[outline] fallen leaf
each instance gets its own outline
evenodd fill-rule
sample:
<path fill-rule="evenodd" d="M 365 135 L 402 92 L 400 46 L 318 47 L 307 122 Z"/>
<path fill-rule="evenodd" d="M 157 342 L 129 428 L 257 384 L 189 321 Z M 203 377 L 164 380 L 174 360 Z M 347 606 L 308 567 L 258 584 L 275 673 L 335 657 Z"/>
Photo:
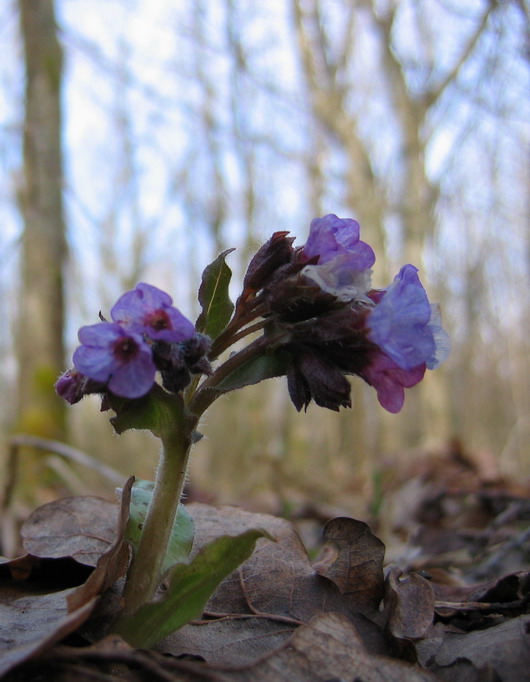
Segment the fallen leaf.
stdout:
<path fill-rule="evenodd" d="M 429 668 L 436 672 L 444 679 L 443 673 L 444 669 L 449 668 L 462 660 L 470 661 L 478 670 L 482 668 L 491 669 L 497 673 L 499 680 L 510 682 L 522 682 L 528 680 L 530 665 L 530 615 L 523 615 L 492 627 L 467 633 L 461 633 L 449 632 L 445 633 L 440 645 L 431 657 Z"/>
<path fill-rule="evenodd" d="M 28 555 L 0 563 L 0 592 L 8 589 L 20 596 L 24 596 L 37 593 L 41 594 L 58 591 L 77 586 L 86 581 L 93 569 L 70 558 L 44 559 Z"/>
<path fill-rule="evenodd" d="M 505 679 L 500 677 L 497 673 L 490 665 L 476 666 L 466 659 L 458 659 L 450 665 L 442 668 L 433 665 L 432 671 L 444 682 L 501 682 Z M 507 678 L 505 682 L 509 682 Z"/>
<path fill-rule="evenodd" d="M 341 593 L 348 597 L 352 610 L 371 613 L 377 609 L 384 595 L 384 584 L 383 563 L 385 551 L 385 544 L 374 535 L 366 523 L 348 517 L 338 517 L 329 521 L 324 528 L 324 541 L 335 544 L 338 550 L 337 558 L 329 564 L 320 566 L 319 573 L 323 575 L 336 584 Z"/>
<path fill-rule="evenodd" d="M 13 672 L 14 680 L 18 682 L 22 680 L 52 680 L 56 682 L 93 682 L 94 678 L 101 679 L 101 670 L 110 668 L 116 677 L 109 675 L 103 679 L 123 679 L 119 672 L 127 672 L 122 663 L 122 670 L 117 669 L 121 658 L 129 659 L 131 663 L 141 658 L 142 654 L 134 652 L 128 644 L 116 635 L 111 635 L 90 646 L 76 647 L 58 644 L 44 650 L 37 660 L 30 659 L 21 665 Z"/>
<path fill-rule="evenodd" d="M 77 629 L 89 616 L 95 603 L 95 599 L 86 603 L 74 612 L 68 613 L 67 599 L 76 588 L 69 589 L 49 594 L 9 598 L 3 593 L 0 609 L 0 676 L 27 659 L 47 650 L 49 647 Z"/>
<path fill-rule="evenodd" d="M 21 532 L 24 549 L 31 555 L 44 558 L 54 558 L 71 557 L 80 563 L 90 566 L 95 566 L 100 556 L 106 552 L 116 539 L 116 531 L 118 508 L 116 504 L 105 499 L 93 496 L 80 496 L 63 498 L 44 505 L 36 509 L 22 525 Z"/>
<path fill-rule="evenodd" d="M 299 627 L 283 645 L 245 666 L 214 666 L 191 662 L 178 670 L 181 682 L 197 682 L 205 680 L 215 680 L 219 682 L 321 682 L 362 680 L 363 682 L 435 682 L 437 678 L 428 672 L 397 660 L 369 654 L 364 647 L 354 626 L 342 615 L 335 613 L 321 613 L 313 618 L 310 622 Z"/>
<path fill-rule="evenodd" d="M 291 637 L 281 648 L 258 660 L 251 665 L 237 671 L 232 671 L 226 679 L 241 682 L 328 682 L 332 680 L 360 680 L 366 682 L 433 682 L 437 679 L 432 674 L 402 662 L 371 654 L 366 651 L 355 628 L 345 617 L 335 613 L 325 613 L 314 617 L 309 623 L 297 629 Z"/>
<path fill-rule="evenodd" d="M 9 564 L 23 570 L 26 581 L 21 583 L 11 580 L 4 580 L 0 592 L 0 650 L 4 650 L 0 659 L 0 675 L 32 657 L 36 656 L 79 628 L 89 617 L 96 604 L 97 598 L 107 587 L 113 584 L 126 570 L 129 550 L 123 541 L 123 534 L 127 522 L 131 487 L 134 479 L 130 478 L 124 488 L 118 526 L 114 528 L 114 543 L 98 558 L 97 565 L 86 581 L 80 586 L 44 594 L 27 594 L 34 586 L 27 578 L 45 567 L 66 565 L 81 566 L 69 558 L 29 560 L 22 558 L 2 565 L 3 569 L 9 569 Z M 80 510 L 78 506 L 69 504 L 65 506 L 54 505 L 48 508 L 42 518 L 48 519 L 55 534 L 61 524 L 67 528 L 64 521 L 64 509 Z M 59 521 L 55 524 L 51 510 L 58 512 Z M 113 504 L 113 516 L 116 520 L 117 506 Z M 79 544 L 79 555 L 84 555 Z M 55 544 L 50 540 L 50 546 Z"/>
<path fill-rule="evenodd" d="M 39 558 L 29 555 L 25 555 L 14 559 L 8 559 L 2 558 L 0 561 L 0 575 L 5 572 L 7 568 L 13 581 L 18 582 L 24 582 L 30 577 L 32 572 L 39 563 L 40 562 Z"/>
<path fill-rule="evenodd" d="M 388 628 L 395 637 L 403 639 L 418 639 L 424 635 L 432 624 L 434 615 L 434 590 L 429 582 L 417 574 L 403 576 L 400 569 L 392 567 L 387 574 L 385 588 L 385 609 L 389 610 Z"/>
<path fill-rule="evenodd" d="M 101 594 L 126 573 L 129 561 L 129 544 L 123 540 L 128 521 L 131 492 L 135 477 L 130 477 L 125 484 L 122 492 L 117 525 L 114 532 L 114 543 L 99 557 L 96 567 L 86 582 L 75 590 L 68 598 L 69 611 L 77 609 L 85 603 L 90 601 L 96 596 Z"/>
<path fill-rule="evenodd" d="M 190 655 L 199 656 L 205 660 L 220 665 L 246 665 L 284 644 L 292 634 L 297 624 L 252 615 L 233 614 L 188 625 L 178 631 L 155 646 L 156 650 L 172 654 L 173 656 Z"/>

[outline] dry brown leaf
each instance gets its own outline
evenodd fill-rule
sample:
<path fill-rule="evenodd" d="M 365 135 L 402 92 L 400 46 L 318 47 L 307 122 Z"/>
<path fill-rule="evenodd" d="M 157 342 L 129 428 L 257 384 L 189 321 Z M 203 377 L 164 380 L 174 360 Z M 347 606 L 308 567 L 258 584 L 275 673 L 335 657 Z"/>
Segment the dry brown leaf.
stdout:
<path fill-rule="evenodd" d="M 80 563 L 90 566 L 95 566 L 100 556 L 106 552 L 116 539 L 118 508 L 115 503 L 95 496 L 65 497 L 37 508 L 22 525 L 21 532 L 24 548 L 29 554 L 43 558 L 54 558 L 71 557 Z"/>
<path fill-rule="evenodd" d="M 511 682 L 523 682 L 529 680 L 530 662 L 530 615 L 523 615 L 487 629 L 460 634 L 452 632 L 446 633 L 440 646 L 435 654 L 432 669 L 440 672 L 442 676 L 443 669 L 451 666 L 461 660 L 469 661 L 478 669 L 485 668 L 494 670 L 502 681 Z"/>
<path fill-rule="evenodd" d="M 323 575 L 335 583 L 342 594 L 348 597 L 352 610 L 371 613 L 377 609 L 383 597 L 384 585 L 383 563 L 385 551 L 385 544 L 374 535 L 366 523 L 348 517 L 339 517 L 329 521 L 324 528 L 324 539 L 329 543 L 334 543 L 339 551 L 336 558 L 330 565 L 321 565 L 317 570 Z"/>
<path fill-rule="evenodd" d="M 42 595 L 21 596 L 15 595 L 9 598 L 2 592 L 0 627 L 0 676 L 24 661 L 41 653 L 73 631 L 88 618 L 95 603 L 94 599 L 72 613 L 68 613 L 67 598 L 76 588 L 71 588 L 63 591 Z"/>
<path fill-rule="evenodd" d="M 122 659 L 133 665 L 136 659 L 141 661 L 142 656 L 141 652 L 136 652 L 122 639 L 115 634 L 102 639 L 92 646 L 76 647 L 60 644 L 47 648 L 37 660 L 30 659 L 13 672 L 14 681 L 19 682 L 23 680 L 53 680 L 53 682 L 92 682 L 96 679 L 136 679 L 125 666 Z M 103 674 L 101 670 L 110 671 L 114 674 Z"/>
<path fill-rule="evenodd" d="M 369 654 L 365 650 L 355 629 L 347 619 L 337 613 L 320 614 L 296 630 L 287 641 L 277 648 L 245 665 L 213 665 L 192 660 L 178 659 L 152 652 L 130 650 L 112 642 L 104 648 L 98 645 L 76 652 L 59 647 L 56 651 L 63 662 L 71 662 L 76 666 L 57 679 L 61 682 L 68 682 L 72 679 L 90 680 L 97 676 L 99 670 L 90 670 L 87 665 L 118 663 L 127 665 L 120 677 L 132 678 L 133 670 L 139 675 L 138 679 L 177 680 L 181 682 L 301 682 L 349 682 L 353 681 L 372 682 L 435 682 L 436 678 L 430 673 L 396 660 Z M 82 675 L 78 678 L 71 678 L 73 674 Z M 54 659 L 48 656 L 45 662 Z"/>
<path fill-rule="evenodd" d="M 286 642 L 297 625 L 274 620 L 273 618 L 262 618 L 250 615 L 245 617 L 235 615 L 205 622 L 201 624 L 190 624 L 166 638 L 153 648 L 159 651 L 175 656 L 186 655 L 199 656 L 208 662 L 223 665 L 239 666 L 254 662 L 257 658 L 277 648 Z"/>
<path fill-rule="evenodd" d="M 477 667 L 466 659 L 459 659 L 449 666 L 441 668 L 434 666 L 432 670 L 436 672 L 437 678 L 446 682 L 503 682 L 504 678 L 499 676 L 495 670 L 489 665 Z M 510 682 L 507 677 L 505 682 Z"/>
<path fill-rule="evenodd" d="M 461 630 L 476 629 L 476 617 L 469 617 L 469 628 L 462 618 L 462 614 L 480 613 L 484 615 L 497 614 L 509 618 L 528 613 L 530 601 L 530 573 L 526 571 L 516 573 L 504 576 L 497 580 L 471 585 L 449 585 L 431 582 L 436 599 L 435 606 L 436 613 L 442 617 L 446 623 L 458 618 L 458 625 Z"/>
<path fill-rule="evenodd" d="M 512 603 L 525 598 L 530 594 L 530 572 L 526 571 L 521 571 L 504 576 L 495 581 L 476 585 L 469 596 L 469 601 L 481 601 L 493 603 Z"/>
<path fill-rule="evenodd" d="M 433 682 L 437 679 L 430 673 L 419 669 L 402 662 L 367 653 L 354 627 L 347 618 L 336 613 L 325 613 L 315 616 L 309 623 L 298 628 L 286 643 L 279 648 L 260 658 L 250 665 L 236 669 L 229 669 L 218 666 L 212 668 L 219 673 L 219 678 L 199 677 L 200 666 L 197 666 L 198 676 L 183 678 L 191 681 L 206 679 L 217 679 L 224 682 L 328 682 L 332 680 L 361 680 L 365 682 Z"/>
<path fill-rule="evenodd" d="M 309 624 L 298 629 L 287 643 L 281 650 L 258 662 L 249 670 L 233 677 L 234 680 L 253 682 L 272 682 L 272 680 L 295 682 L 323 681 L 333 679 L 361 679 L 365 682 L 432 682 L 435 678 L 430 674 L 401 662 L 367 653 L 355 629 L 347 619 L 335 613 L 326 613 L 315 617 Z"/>
<path fill-rule="evenodd" d="M 128 543 L 124 542 L 124 535 L 129 516 L 131 491 L 135 478 L 130 476 L 125 485 L 122 492 L 117 525 L 114 536 L 114 542 L 103 555 L 101 555 L 93 572 L 85 583 L 75 590 L 73 594 L 69 596 L 68 601 L 69 611 L 73 611 L 103 592 L 110 587 L 121 577 L 126 573 L 129 560 L 129 548 Z"/>
<path fill-rule="evenodd" d="M 31 575 L 35 568 L 41 560 L 36 557 L 29 555 L 25 555 L 12 559 L 5 559 L 0 560 L 0 581 L 3 576 L 7 575 L 6 570 L 8 571 L 12 580 L 18 583 L 26 581 Z"/>
<path fill-rule="evenodd" d="M 7 579 L 3 581 L 0 593 L 0 649 L 4 649 L 0 661 L 0 675 L 26 660 L 37 655 L 79 628 L 89 617 L 96 603 L 97 596 L 124 574 L 127 566 L 128 548 L 123 542 L 123 535 L 128 516 L 131 486 L 135 478 L 131 478 L 124 487 L 118 530 L 114 528 L 115 542 L 99 557 L 96 568 L 82 586 L 45 594 L 27 594 L 33 588 L 31 583 L 20 583 Z M 39 564 L 34 564 L 32 568 L 55 564 L 61 566 L 70 562 L 70 566 L 80 566 L 70 559 L 41 559 Z M 44 517 L 49 519 L 54 532 L 64 520 L 64 508 L 57 504 L 52 509 L 59 510 L 60 524 L 55 524 L 48 508 Z M 17 568 L 26 566 L 23 560 L 17 560 L 10 562 Z M 116 511 L 112 514 L 116 520 Z M 79 509 L 74 504 L 72 509 Z"/>
<path fill-rule="evenodd" d="M 385 588 L 385 609 L 389 610 L 388 628 L 395 637 L 403 639 L 418 639 L 424 635 L 432 624 L 434 615 L 434 590 L 429 582 L 417 574 L 412 574 L 404 576 L 399 568 L 393 566 L 387 573 Z"/>

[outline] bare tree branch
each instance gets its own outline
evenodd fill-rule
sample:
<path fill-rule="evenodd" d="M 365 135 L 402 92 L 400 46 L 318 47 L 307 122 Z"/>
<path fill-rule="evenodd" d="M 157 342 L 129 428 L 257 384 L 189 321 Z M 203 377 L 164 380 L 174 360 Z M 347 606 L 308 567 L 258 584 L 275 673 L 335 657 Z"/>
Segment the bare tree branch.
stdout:
<path fill-rule="evenodd" d="M 488 24 L 489 18 L 498 6 L 497 0 L 490 0 L 480 20 L 475 29 L 464 46 L 460 55 L 456 60 L 453 67 L 437 85 L 430 88 L 424 95 L 425 107 L 432 107 L 440 98 L 447 89 L 457 78 L 462 68 L 474 51 Z"/>

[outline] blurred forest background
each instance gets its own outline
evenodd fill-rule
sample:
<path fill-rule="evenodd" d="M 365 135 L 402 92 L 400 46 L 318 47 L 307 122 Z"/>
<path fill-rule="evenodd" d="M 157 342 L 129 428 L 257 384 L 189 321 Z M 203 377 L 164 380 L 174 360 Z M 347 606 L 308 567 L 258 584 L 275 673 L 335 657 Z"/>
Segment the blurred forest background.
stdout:
<path fill-rule="evenodd" d="M 17 0 L 0 5 L 0 397 L 4 479 L 11 478 L 8 444 L 13 434 L 34 435 L 70 444 L 122 473 L 152 478 L 158 444 L 141 433 L 115 437 L 95 398 L 70 408 L 54 396 L 53 382 L 69 364 L 79 325 L 96 323 L 121 293 L 143 280 L 167 290 L 189 318 L 197 314 L 196 292 L 203 268 L 224 248 L 238 247 L 229 257 L 235 298 L 248 257 L 276 230 L 290 230 L 303 245 L 312 218 L 329 212 L 361 221 L 361 237 L 375 249 L 374 285 L 387 286 L 404 262 L 416 264 L 432 301 L 439 301 L 454 347 L 446 365 L 409 392 L 400 415 L 385 414 L 371 389 L 354 379 L 354 408 L 335 414 L 314 406 L 298 415 L 289 401 L 284 380 L 273 380 L 215 403 L 201 428 L 206 435 L 194 454 L 192 484 L 217 500 L 255 505 L 273 499 L 288 507 L 296 499 L 363 500 L 377 508 L 383 480 L 399 476 L 408 461 L 429 452 L 448 452 L 459 444 L 508 476 L 530 477 L 529 305 L 530 271 L 529 187 L 530 171 L 529 27 L 530 5 L 524 0 Z M 61 481 L 68 491 L 112 494 L 113 482 L 54 454 L 19 452 L 19 495 L 46 502 L 49 481 Z"/>

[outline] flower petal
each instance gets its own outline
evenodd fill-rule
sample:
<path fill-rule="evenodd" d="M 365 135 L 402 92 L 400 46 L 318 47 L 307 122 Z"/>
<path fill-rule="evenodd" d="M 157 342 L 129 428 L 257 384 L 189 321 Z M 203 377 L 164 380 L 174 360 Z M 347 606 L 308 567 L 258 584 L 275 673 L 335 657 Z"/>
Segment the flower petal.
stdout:
<path fill-rule="evenodd" d="M 441 316 L 438 304 L 431 304 L 431 318 L 429 322 L 429 327 L 433 335 L 435 346 L 435 350 L 434 354 L 430 356 L 426 363 L 428 369 L 435 369 L 441 365 L 446 360 L 450 353 L 451 349 L 451 342 L 448 334 L 443 328 L 441 324 Z"/>
<path fill-rule="evenodd" d="M 116 362 L 109 349 L 82 345 L 75 350 L 73 357 L 73 362 L 76 369 L 84 375 L 96 381 L 106 382 L 116 366 Z"/>
<path fill-rule="evenodd" d="M 343 261 L 343 265 L 353 269 L 361 270 L 371 268 L 375 261 L 375 254 L 369 245 L 359 240 L 360 230 L 359 223 L 352 219 L 341 219 L 332 213 L 322 218 L 317 218 L 312 221 L 310 227 L 310 233 L 302 252 L 303 256 L 308 260 L 318 256 L 318 264 L 321 265 L 333 260 L 338 256 L 347 256 L 347 260 Z"/>
<path fill-rule="evenodd" d="M 134 290 L 127 292 L 121 296 L 111 310 L 112 319 L 130 330 L 146 334 L 153 339 L 164 340 L 168 342 L 179 342 L 191 338 L 195 331 L 194 326 L 178 309 L 172 306 L 172 300 L 170 296 L 161 290 L 151 285 L 144 283 L 139 283 Z M 164 324 L 160 325 L 162 319 Z"/>
<path fill-rule="evenodd" d="M 375 353 L 369 365 L 359 373 L 365 381 L 376 389 L 379 402 L 388 412 L 395 413 L 400 411 L 404 402 L 404 389 L 416 385 L 423 378 L 426 368 L 424 363 L 406 370 L 401 368 L 389 357 L 382 353 Z"/>
<path fill-rule="evenodd" d="M 138 398 L 146 394 L 151 388 L 154 382 L 156 370 L 150 353 L 142 349 L 133 360 L 120 366 L 113 374 L 109 381 L 108 388 L 116 395 L 131 399 Z"/>
<path fill-rule="evenodd" d="M 377 346 L 389 356 L 403 369 L 410 369 L 435 357 L 436 345 L 429 323 L 431 316 L 431 307 L 426 293 L 417 274 L 417 268 L 411 265 L 405 265 L 371 312 L 368 319 L 369 337 Z"/>

